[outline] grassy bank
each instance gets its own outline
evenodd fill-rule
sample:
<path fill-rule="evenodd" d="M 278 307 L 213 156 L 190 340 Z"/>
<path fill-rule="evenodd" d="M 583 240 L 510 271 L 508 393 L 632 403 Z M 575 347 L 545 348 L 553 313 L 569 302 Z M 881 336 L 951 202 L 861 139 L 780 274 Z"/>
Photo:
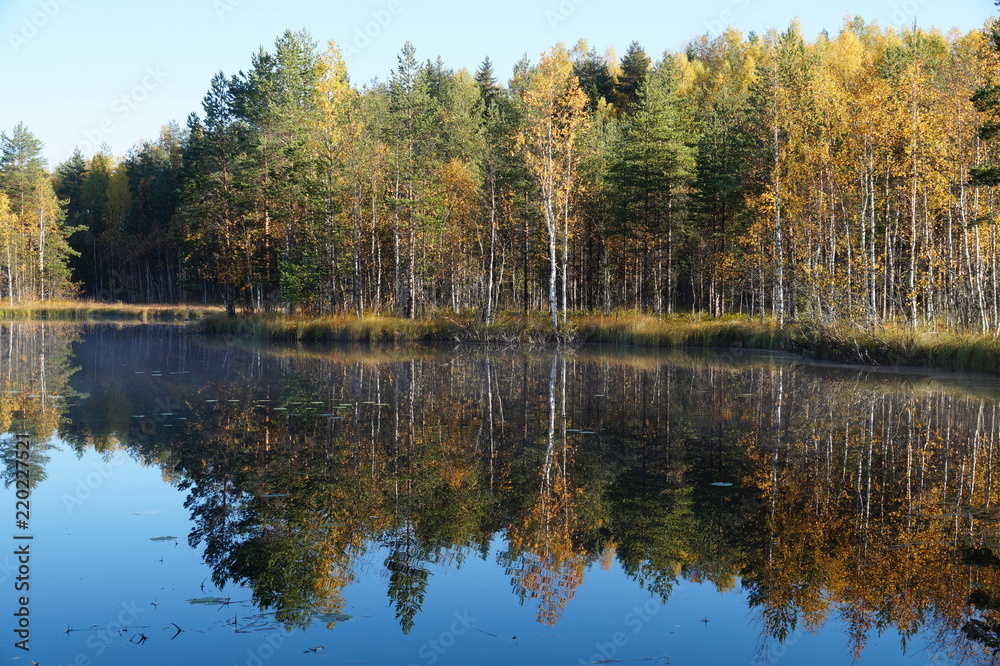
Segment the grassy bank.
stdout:
<path fill-rule="evenodd" d="M 378 316 L 287 317 L 277 316 L 248 316 L 230 319 L 221 314 L 210 314 L 195 323 L 196 330 L 206 333 L 288 341 L 403 342 L 592 343 L 668 348 L 738 348 L 788 351 L 812 358 L 869 365 L 893 365 L 995 373 L 1000 372 L 1000 342 L 994 336 L 923 331 L 900 326 L 863 329 L 855 326 L 794 322 L 780 328 L 772 322 L 737 317 L 721 318 L 681 315 L 662 318 L 633 314 L 573 316 L 558 333 L 544 315 L 505 315 L 488 327 L 472 317 L 447 316 L 417 320 Z"/>
<path fill-rule="evenodd" d="M 471 317 L 448 316 L 414 320 L 380 315 L 354 316 L 299 317 L 250 315 L 229 319 L 223 313 L 203 318 L 196 323 L 195 330 L 206 333 L 288 341 L 347 342 L 430 342 L 459 341 L 463 342 L 540 343 L 567 341 L 567 334 L 555 334 L 550 321 L 540 315 L 501 317 L 489 326 Z"/>
<path fill-rule="evenodd" d="M 14 321 L 35 320 L 80 322 L 87 321 L 183 322 L 222 312 L 220 307 L 197 307 L 165 305 L 142 305 L 112 304 L 83 301 L 46 301 L 40 302 L 0 307 L 0 321 Z"/>

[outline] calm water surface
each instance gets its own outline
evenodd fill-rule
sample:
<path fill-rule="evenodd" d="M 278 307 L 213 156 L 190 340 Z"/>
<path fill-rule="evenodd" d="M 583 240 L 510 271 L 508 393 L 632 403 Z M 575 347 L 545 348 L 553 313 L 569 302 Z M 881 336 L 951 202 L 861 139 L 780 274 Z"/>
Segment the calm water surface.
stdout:
<path fill-rule="evenodd" d="M 989 378 L 801 365 L 791 357 L 735 352 L 694 354 L 632 353 L 610 349 L 280 348 L 201 338 L 176 327 L 15 324 L 0 328 L 0 426 L 3 454 L 0 663 L 25 664 L 417 664 L 988 664 L 1000 642 L 1000 383 Z M 30 519 L 17 515 L 17 432 L 30 441 Z M 20 613 L 31 652 L 17 648 Z M 28 545 L 27 576 L 15 553 Z"/>

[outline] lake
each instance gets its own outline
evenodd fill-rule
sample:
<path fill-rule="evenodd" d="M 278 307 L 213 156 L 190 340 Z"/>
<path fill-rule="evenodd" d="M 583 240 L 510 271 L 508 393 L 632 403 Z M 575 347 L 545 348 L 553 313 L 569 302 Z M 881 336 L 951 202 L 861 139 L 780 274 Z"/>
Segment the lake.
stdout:
<path fill-rule="evenodd" d="M 271 346 L 194 335 L 175 325 L 20 324 L 0 326 L 0 425 L 3 455 L 2 664 L 276 664 L 934 664 L 989 663 L 1000 642 L 1000 381 L 984 376 L 840 367 L 740 349 L 686 353 L 607 348 Z"/>

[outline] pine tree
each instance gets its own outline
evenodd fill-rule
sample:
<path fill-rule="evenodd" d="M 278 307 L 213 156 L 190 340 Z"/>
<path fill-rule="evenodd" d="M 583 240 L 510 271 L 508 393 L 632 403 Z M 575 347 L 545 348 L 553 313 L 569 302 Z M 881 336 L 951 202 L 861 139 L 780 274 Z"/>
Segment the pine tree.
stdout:
<path fill-rule="evenodd" d="M 488 56 L 487 56 L 475 74 L 475 80 L 479 87 L 481 97 L 487 112 L 492 106 L 497 96 L 501 91 L 495 76 L 492 62 Z"/>
<path fill-rule="evenodd" d="M 635 98 L 630 114 L 622 118 L 609 169 L 608 178 L 616 195 L 617 230 L 623 238 L 642 243 L 644 248 L 643 272 L 653 276 L 654 308 L 662 312 L 664 300 L 668 311 L 672 309 L 676 299 L 676 244 L 680 237 L 677 226 L 684 207 L 684 192 L 693 177 L 695 138 L 684 120 L 678 89 L 680 76 L 675 57 L 667 53 L 662 61 L 635 86 Z"/>
<path fill-rule="evenodd" d="M 641 45 L 633 40 L 621 61 L 620 72 L 614 86 L 613 101 L 619 113 L 628 115 L 639 101 L 641 89 L 647 77 L 652 65 L 652 61 Z"/>
<path fill-rule="evenodd" d="M 83 286 L 84 292 L 94 296 L 90 291 L 93 280 L 92 272 L 88 271 L 84 251 L 89 248 L 87 241 L 87 222 L 83 199 L 83 193 L 87 170 L 87 163 L 82 153 L 77 148 L 70 158 L 57 167 L 54 179 L 54 186 L 57 197 L 64 202 L 67 226 L 80 229 L 69 238 L 70 245 L 75 252 L 70 262 L 71 273 L 74 280 Z"/>
<path fill-rule="evenodd" d="M 573 73 L 578 78 L 580 87 L 588 96 L 588 110 L 593 113 L 602 102 L 612 101 L 615 90 L 615 81 L 612 76 L 605 60 L 595 49 L 589 48 L 585 40 L 581 40 L 573 49 Z"/>

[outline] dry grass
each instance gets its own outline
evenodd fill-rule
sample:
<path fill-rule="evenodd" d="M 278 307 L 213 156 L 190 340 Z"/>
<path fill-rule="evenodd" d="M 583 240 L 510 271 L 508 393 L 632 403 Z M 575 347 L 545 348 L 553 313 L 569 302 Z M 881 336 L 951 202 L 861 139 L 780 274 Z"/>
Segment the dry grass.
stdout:
<path fill-rule="evenodd" d="M 221 308 L 215 307 L 175 305 L 133 305 L 117 303 L 102 303 L 87 301 L 45 301 L 23 304 L 0 306 L 0 320 L 100 321 L 139 321 L 143 322 L 162 321 L 187 321 L 201 318 L 209 314 L 221 312 Z"/>
<path fill-rule="evenodd" d="M 344 315 L 317 317 L 296 316 L 254 315 L 230 319 L 221 313 L 198 320 L 196 327 L 199 332 L 288 341 L 326 341 L 380 343 L 457 341 L 462 342 L 529 342 L 533 343 L 556 342 L 559 337 L 544 317 L 502 317 L 487 326 L 471 315 L 457 316 L 441 316 L 418 320 L 378 315 L 354 316 Z"/>
<path fill-rule="evenodd" d="M 1000 340 L 990 335 L 933 332 L 902 326 L 863 328 L 847 323 L 832 325 L 798 321 L 779 328 L 774 322 L 735 316 L 722 318 L 685 314 L 660 318 L 631 312 L 604 315 L 574 314 L 557 333 L 544 313 L 500 315 L 495 322 L 487 326 L 471 314 L 459 315 L 445 314 L 418 320 L 376 315 L 362 316 L 293 317 L 252 315 L 229 319 L 220 312 L 208 313 L 196 322 L 196 330 L 206 333 L 286 341 L 328 341 L 374 343 L 433 342 L 447 341 L 503 343 L 594 343 L 624 346 L 667 348 L 740 348 L 790 351 L 814 358 L 869 365 L 893 365 L 994 373 L 1000 372 Z"/>
<path fill-rule="evenodd" d="M 845 325 L 799 324 L 789 330 L 792 345 L 808 355 L 819 358 L 865 364 L 940 368 L 958 371 L 984 372 L 994 374 L 1000 372 L 1000 341 L 993 335 L 951 332 L 937 332 L 905 326 L 889 325 L 866 329 Z"/>
<path fill-rule="evenodd" d="M 743 347 L 773 350 L 786 349 L 787 336 L 773 324 L 745 318 L 712 318 L 693 315 L 676 315 L 663 318 L 647 315 L 629 313 L 604 316 L 582 316 L 573 321 L 578 339 L 583 342 L 662 347 Z"/>

